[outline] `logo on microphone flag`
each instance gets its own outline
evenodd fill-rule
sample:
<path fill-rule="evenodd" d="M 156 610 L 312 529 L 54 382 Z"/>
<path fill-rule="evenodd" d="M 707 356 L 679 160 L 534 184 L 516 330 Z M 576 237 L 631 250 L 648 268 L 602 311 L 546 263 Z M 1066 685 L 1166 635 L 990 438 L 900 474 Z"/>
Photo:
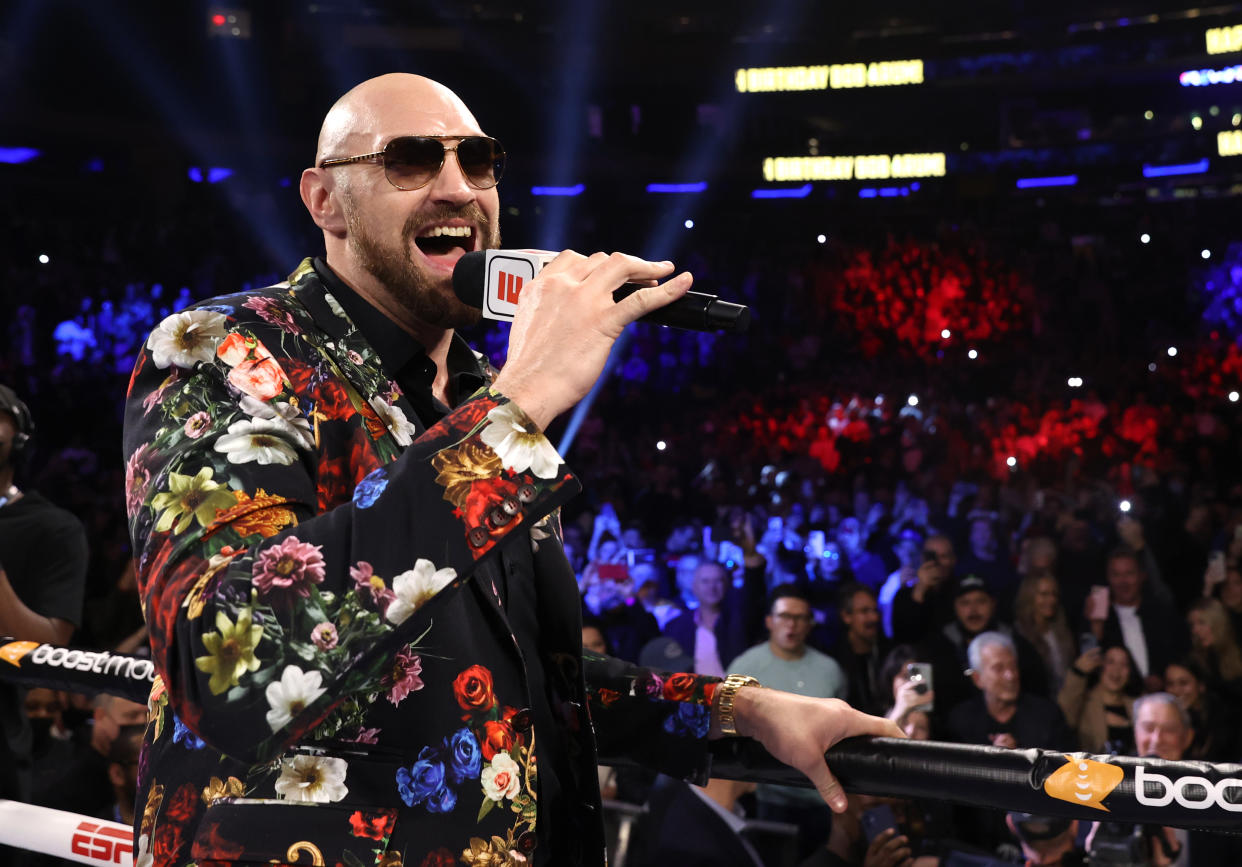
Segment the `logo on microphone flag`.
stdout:
<path fill-rule="evenodd" d="M 1102 802 L 1121 782 L 1124 776 L 1124 768 L 1090 759 L 1082 754 L 1065 756 L 1066 763 L 1049 776 L 1044 785 L 1045 792 L 1052 797 L 1071 803 L 1109 812 Z"/>
<path fill-rule="evenodd" d="M 487 250 L 486 255 L 486 287 L 482 310 L 484 316 L 491 319 L 510 321 L 515 317 L 519 298 L 522 290 L 554 255 L 545 251 L 507 250 Z"/>

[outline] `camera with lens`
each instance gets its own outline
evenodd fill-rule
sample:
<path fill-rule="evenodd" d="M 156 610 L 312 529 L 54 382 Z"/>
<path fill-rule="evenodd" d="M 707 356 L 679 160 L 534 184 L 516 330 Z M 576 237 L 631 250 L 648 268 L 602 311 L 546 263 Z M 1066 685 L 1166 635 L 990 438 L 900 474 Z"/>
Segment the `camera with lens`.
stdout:
<path fill-rule="evenodd" d="M 1089 865 L 1109 865 L 1113 867 L 1145 867 L 1151 863 L 1151 852 L 1153 844 L 1161 846 L 1166 856 L 1175 859 L 1178 852 L 1170 852 L 1160 826 L 1111 822 L 1100 822 L 1087 853 Z"/>

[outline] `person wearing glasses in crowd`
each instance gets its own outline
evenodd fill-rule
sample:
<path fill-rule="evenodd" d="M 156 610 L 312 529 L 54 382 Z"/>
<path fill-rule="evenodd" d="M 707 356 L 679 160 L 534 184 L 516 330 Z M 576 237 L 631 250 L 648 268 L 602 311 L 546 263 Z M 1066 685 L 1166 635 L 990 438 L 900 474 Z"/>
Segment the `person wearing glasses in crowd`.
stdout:
<path fill-rule="evenodd" d="M 283 284 L 214 299 L 169 316 L 151 333 L 136 364 L 126 409 L 127 507 L 156 670 L 136 808 L 135 857 L 145 863 L 603 864 L 605 852 L 596 768 L 597 747 L 701 783 L 707 775 L 710 739 L 752 735 L 773 755 L 807 774 L 835 810 L 846 802 L 822 755 L 839 738 L 860 734 L 898 734 L 894 725 L 836 703 L 760 688 L 750 680 L 653 671 L 583 651 L 577 584 L 561 549 L 556 512 L 579 485 L 543 430 L 589 391 L 626 324 L 683 294 L 692 281 L 667 262 L 565 251 L 523 288 L 503 370 L 496 374 L 453 330 L 478 319 L 451 291 L 452 268 L 464 253 L 497 246 L 504 151 L 451 90 L 422 77 L 394 73 L 361 83 L 327 111 L 314 164 L 300 178 L 301 198 L 324 237 L 326 255 L 304 261 Z M 626 281 L 649 285 L 615 305 L 611 293 Z"/>
<path fill-rule="evenodd" d="M 765 624 L 769 637 L 768 641 L 749 648 L 730 663 L 727 671 L 753 677 L 765 685 L 806 696 L 846 699 L 848 680 L 843 668 L 831 657 L 806 644 L 813 625 L 812 609 L 806 593 L 793 583 L 776 586 L 771 592 Z M 826 840 L 831 826 L 831 814 L 812 790 L 764 784 L 757 787 L 756 796 L 760 819 L 790 823 L 799 826 L 799 857 L 806 857 Z"/>

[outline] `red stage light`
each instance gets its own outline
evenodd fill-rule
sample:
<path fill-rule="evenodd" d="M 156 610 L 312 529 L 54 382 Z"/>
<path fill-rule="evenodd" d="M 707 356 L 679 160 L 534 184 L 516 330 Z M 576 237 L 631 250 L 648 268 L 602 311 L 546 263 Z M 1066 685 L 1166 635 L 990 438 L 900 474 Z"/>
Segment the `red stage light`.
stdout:
<path fill-rule="evenodd" d="M 225 25 L 227 19 L 225 15 L 218 13 L 212 15 L 211 20 L 212 24 L 217 27 L 221 27 Z"/>

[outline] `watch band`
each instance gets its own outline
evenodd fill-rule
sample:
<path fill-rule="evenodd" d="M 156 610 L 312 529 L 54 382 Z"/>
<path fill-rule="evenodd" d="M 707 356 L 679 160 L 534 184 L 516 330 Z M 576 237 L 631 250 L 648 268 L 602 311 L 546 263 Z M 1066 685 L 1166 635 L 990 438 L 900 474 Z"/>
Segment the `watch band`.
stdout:
<path fill-rule="evenodd" d="M 718 719 L 722 735 L 738 736 L 734 714 L 734 701 L 738 689 L 745 686 L 762 687 L 761 683 L 754 677 L 736 674 L 730 674 L 716 688 Z"/>

